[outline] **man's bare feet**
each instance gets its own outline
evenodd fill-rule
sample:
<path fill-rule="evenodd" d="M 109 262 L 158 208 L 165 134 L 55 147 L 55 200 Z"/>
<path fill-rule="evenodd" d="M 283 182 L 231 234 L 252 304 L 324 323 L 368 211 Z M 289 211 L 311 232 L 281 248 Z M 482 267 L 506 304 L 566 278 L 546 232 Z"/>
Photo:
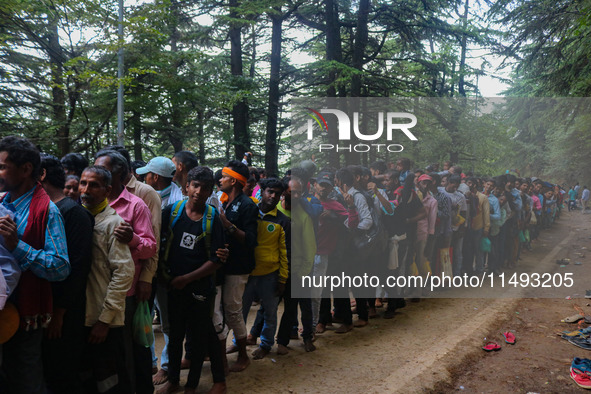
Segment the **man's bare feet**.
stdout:
<path fill-rule="evenodd" d="M 239 349 L 237 345 L 232 344 L 226 348 L 226 354 L 231 354 L 237 352 L 238 352 Z"/>
<path fill-rule="evenodd" d="M 180 389 L 180 385 L 177 383 L 175 384 L 169 381 L 166 381 L 163 386 L 159 388 L 156 392 L 156 394 L 171 394 Z"/>
<path fill-rule="evenodd" d="M 318 323 L 316 327 L 316 333 L 319 334 L 324 333 L 326 330 L 326 326 L 324 324 L 320 323 Z"/>
<path fill-rule="evenodd" d="M 153 377 L 153 384 L 155 385 L 159 385 L 164 383 L 168 381 L 168 373 L 166 370 L 160 369 Z"/>
<path fill-rule="evenodd" d="M 249 333 L 246 339 L 246 345 L 251 346 L 253 346 L 257 344 L 257 337 L 255 337 L 250 334 Z"/>
<path fill-rule="evenodd" d="M 340 334 L 346 333 L 351 331 L 352 329 L 353 331 L 353 324 L 343 324 L 335 330 L 335 333 Z"/>
<path fill-rule="evenodd" d="M 191 361 L 187 359 L 183 358 L 181 361 L 181 370 L 189 369 L 191 365 Z"/>
<path fill-rule="evenodd" d="M 152 375 L 156 374 L 158 372 L 158 368 L 157 366 L 153 366 L 152 369 Z"/>
<path fill-rule="evenodd" d="M 375 318 L 379 317 L 379 315 L 376 310 L 376 308 L 370 307 L 368 313 L 369 311 L 369 316 L 368 316 L 371 320 L 371 318 Z"/>
<path fill-rule="evenodd" d="M 304 340 L 304 347 L 306 352 L 311 352 L 316 350 L 316 348 L 312 341 L 313 340 Z"/>
<path fill-rule="evenodd" d="M 277 349 L 277 354 L 280 355 L 287 355 L 289 353 L 289 349 L 285 346 L 280 344 L 278 344 Z"/>
<path fill-rule="evenodd" d="M 259 346 L 252 354 L 254 360 L 258 360 L 263 358 L 271 351 Z"/>
<path fill-rule="evenodd" d="M 250 364 L 250 360 L 247 355 L 245 359 L 238 357 L 237 361 L 229 368 L 230 372 L 241 372 L 245 370 Z"/>
<path fill-rule="evenodd" d="M 353 326 L 358 328 L 367 326 L 368 322 L 365 320 L 360 319 L 356 321 L 355 321 L 353 325 Z"/>
<path fill-rule="evenodd" d="M 225 394 L 227 391 L 226 383 L 224 382 L 220 382 L 222 383 L 214 383 L 214 384 L 210 390 L 209 389 L 208 394 Z"/>

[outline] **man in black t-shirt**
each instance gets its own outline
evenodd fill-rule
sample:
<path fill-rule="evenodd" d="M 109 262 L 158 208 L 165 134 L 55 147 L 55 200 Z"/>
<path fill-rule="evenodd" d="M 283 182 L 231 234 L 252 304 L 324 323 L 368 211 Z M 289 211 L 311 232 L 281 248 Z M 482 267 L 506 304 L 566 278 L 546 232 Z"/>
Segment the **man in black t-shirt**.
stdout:
<path fill-rule="evenodd" d="M 245 322 L 242 314 L 243 306 L 243 296 L 248 279 L 255 266 L 254 250 L 257 244 L 257 222 L 258 208 L 250 198 L 244 194 L 242 190 L 249 176 L 249 171 L 245 164 L 235 160 L 229 162 L 222 170 L 222 177 L 220 181 L 220 190 L 225 193 L 225 198 L 221 198 L 224 212 L 220 217 L 228 239 L 231 252 L 227 264 L 224 265 L 223 304 L 227 327 L 233 330 L 236 344 L 229 346 L 226 352 L 231 353 L 238 351 L 237 361 L 229 369 L 233 372 L 240 372 L 247 368 L 250 362 L 246 349 L 247 343 L 247 334 Z"/>
<path fill-rule="evenodd" d="M 83 392 L 83 387 L 79 375 L 82 356 L 86 341 L 85 332 L 86 285 L 92 262 L 91 256 L 94 219 L 90 212 L 71 199 L 66 197 L 63 192 L 66 178 L 64 169 L 57 157 L 42 154 L 41 159 L 42 174 L 41 183 L 51 200 L 55 203 L 63 217 L 71 269 L 71 273 L 66 280 L 52 283 L 53 307 L 54 312 L 43 340 L 43 358 L 45 378 L 49 389 L 53 392 Z"/>
<path fill-rule="evenodd" d="M 195 167 L 188 173 L 187 186 L 188 199 L 180 206 L 174 218 L 172 212 L 176 204 L 168 206 L 163 212 L 163 223 L 168 223 L 172 220 L 172 234 L 168 234 L 169 225 L 163 225 L 162 238 L 168 252 L 165 263 L 171 278 L 168 298 L 170 333 L 168 349 L 169 360 L 168 381 L 157 391 L 161 394 L 175 392 L 179 387 L 183 340 L 187 329 L 192 332 L 191 350 L 191 365 L 184 393 L 194 393 L 198 385 L 204 359 L 207 353 L 210 357 L 214 386 L 209 393 L 221 393 L 226 391 L 224 367 L 222 353 L 212 320 L 212 309 L 215 296 L 215 272 L 222 266 L 222 262 L 215 252 L 220 248 L 224 248 L 225 237 L 219 214 L 205 202 L 212 193 L 214 180 L 212 171 L 205 167 Z"/>

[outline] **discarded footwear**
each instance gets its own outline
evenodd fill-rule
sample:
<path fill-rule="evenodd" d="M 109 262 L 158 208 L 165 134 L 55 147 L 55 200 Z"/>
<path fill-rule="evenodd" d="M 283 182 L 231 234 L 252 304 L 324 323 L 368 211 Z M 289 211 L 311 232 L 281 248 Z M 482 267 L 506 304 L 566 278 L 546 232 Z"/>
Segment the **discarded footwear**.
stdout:
<path fill-rule="evenodd" d="M 591 290 L 586 290 L 585 298 L 589 299 L 590 297 L 591 299 Z"/>
<path fill-rule="evenodd" d="M 482 349 L 488 352 L 501 350 L 501 346 L 497 343 L 493 341 L 488 341 L 482 348 Z"/>
<path fill-rule="evenodd" d="M 574 337 L 567 337 L 563 336 L 562 338 L 567 340 L 570 343 L 574 345 L 583 349 L 590 350 L 591 350 L 591 341 L 588 341 L 590 340 L 586 338 Z"/>
<path fill-rule="evenodd" d="M 561 322 L 566 323 L 575 323 L 579 321 L 585 317 L 579 314 L 577 314 L 568 317 L 561 320 Z"/>
<path fill-rule="evenodd" d="M 590 359 L 582 358 L 575 357 L 572 362 L 571 365 L 571 370 L 573 369 L 577 369 L 586 373 L 591 373 L 591 361 Z"/>
<path fill-rule="evenodd" d="M 577 385 L 583 388 L 587 389 L 591 389 L 591 376 L 585 372 L 575 368 L 571 368 L 570 375 Z"/>
<path fill-rule="evenodd" d="M 505 337 L 505 342 L 509 344 L 515 344 L 516 338 L 514 334 L 508 331 L 501 334 Z"/>

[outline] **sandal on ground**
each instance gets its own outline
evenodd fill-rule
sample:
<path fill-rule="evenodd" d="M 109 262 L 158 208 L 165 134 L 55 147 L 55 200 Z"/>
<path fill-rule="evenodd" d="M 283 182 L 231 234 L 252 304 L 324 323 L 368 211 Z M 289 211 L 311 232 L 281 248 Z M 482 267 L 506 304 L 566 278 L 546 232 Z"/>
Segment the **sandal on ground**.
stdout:
<path fill-rule="evenodd" d="M 505 342 L 509 344 L 515 344 L 516 340 L 516 338 L 514 334 L 508 331 L 501 334 L 505 337 Z"/>
<path fill-rule="evenodd" d="M 482 349 L 488 352 L 501 350 L 501 346 L 497 343 L 493 341 L 488 341 L 483 347 L 482 345 Z"/>

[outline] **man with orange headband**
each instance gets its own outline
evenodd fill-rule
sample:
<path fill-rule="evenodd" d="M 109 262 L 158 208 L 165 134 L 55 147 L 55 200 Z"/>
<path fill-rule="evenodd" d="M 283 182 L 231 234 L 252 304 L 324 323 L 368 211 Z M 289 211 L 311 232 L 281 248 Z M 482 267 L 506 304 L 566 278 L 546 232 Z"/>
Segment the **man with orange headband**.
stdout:
<path fill-rule="evenodd" d="M 239 161 L 234 160 L 229 162 L 222 170 L 222 177 L 220 181 L 220 190 L 228 196 L 223 205 L 224 212 L 219 216 L 225 229 L 231 252 L 227 262 L 223 268 L 225 276 L 223 288 L 223 303 L 226 322 L 229 328 L 233 330 L 236 343 L 227 349 L 227 353 L 238 351 L 238 358 L 236 363 L 229 368 L 231 372 L 240 372 L 247 368 L 250 362 L 246 349 L 246 342 L 247 332 L 242 313 L 242 299 L 248 278 L 255 266 L 254 252 L 257 236 L 257 219 L 258 209 L 249 197 L 244 194 L 242 190 L 249 176 L 249 171 L 247 166 Z"/>

